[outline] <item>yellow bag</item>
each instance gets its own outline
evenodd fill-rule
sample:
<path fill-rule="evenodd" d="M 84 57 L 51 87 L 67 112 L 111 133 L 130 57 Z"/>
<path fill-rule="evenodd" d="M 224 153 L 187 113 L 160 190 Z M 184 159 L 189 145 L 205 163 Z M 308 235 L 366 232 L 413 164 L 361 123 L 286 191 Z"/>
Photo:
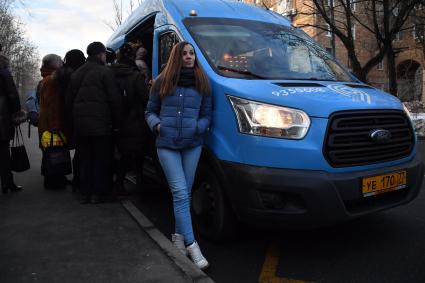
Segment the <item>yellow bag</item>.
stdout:
<path fill-rule="evenodd" d="M 64 146 L 66 143 L 66 139 L 65 135 L 61 132 L 60 131 L 53 133 L 53 144 L 52 141 L 52 132 L 48 131 L 44 131 L 41 138 L 41 145 L 43 148 L 47 148 L 51 146 Z"/>

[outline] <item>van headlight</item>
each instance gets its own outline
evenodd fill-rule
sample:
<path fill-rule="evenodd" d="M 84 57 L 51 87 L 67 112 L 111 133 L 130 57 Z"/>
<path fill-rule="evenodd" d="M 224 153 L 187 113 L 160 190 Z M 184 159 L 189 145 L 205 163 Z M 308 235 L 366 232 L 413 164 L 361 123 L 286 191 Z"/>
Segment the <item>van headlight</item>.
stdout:
<path fill-rule="evenodd" d="M 237 117 L 239 129 L 241 133 L 279 138 L 294 139 L 302 139 L 307 133 L 310 126 L 310 120 L 307 114 L 300 110 L 257 102 L 230 96 L 228 96 Z"/>

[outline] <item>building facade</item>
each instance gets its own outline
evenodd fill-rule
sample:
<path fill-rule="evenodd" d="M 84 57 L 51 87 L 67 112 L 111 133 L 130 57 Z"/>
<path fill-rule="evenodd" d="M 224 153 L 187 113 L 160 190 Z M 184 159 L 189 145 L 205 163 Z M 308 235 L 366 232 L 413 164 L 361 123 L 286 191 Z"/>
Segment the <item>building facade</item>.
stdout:
<path fill-rule="evenodd" d="M 395 61 L 397 74 L 398 96 L 404 101 L 420 100 L 425 101 L 425 49 L 423 43 L 423 38 L 415 29 L 412 21 L 408 20 L 405 25 L 406 29 L 398 33 L 393 43 L 396 54 Z M 254 4 L 272 10 L 289 18 L 295 26 L 301 27 L 307 33 L 330 53 L 332 53 L 332 38 L 334 38 L 335 50 L 335 56 L 340 63 L 351 69 L 346 49 L 342 42 L 328 30 L 328 26 L 322 17 L 312 14 L 312 8 L 314 5 L 311 0 L 244 0 L 244 2 Z M 358 23 L 354 22 L 352 26 L 352 31 L 357 56 L 362 66 L 377 53 L 377 49 L 376 41 L 371 33 Z M 388 77 L 387 58 L 385 58 L 369 72 L 367 77 L 368 83 L 378 88 L 388 91 Z M 352 12 L 361 20 L 367 20 L 361 3 L 355 3 L 351 5 Z M 334 17 L 335 21 L 341 20 L 343 13 L 334 12 Z M 324 2 L 329 8 L 332 3 L 337 6 L 337 0 L 329 0 Z M 423 6 L 417 6 L 414 12 L 423 12 Z"/>

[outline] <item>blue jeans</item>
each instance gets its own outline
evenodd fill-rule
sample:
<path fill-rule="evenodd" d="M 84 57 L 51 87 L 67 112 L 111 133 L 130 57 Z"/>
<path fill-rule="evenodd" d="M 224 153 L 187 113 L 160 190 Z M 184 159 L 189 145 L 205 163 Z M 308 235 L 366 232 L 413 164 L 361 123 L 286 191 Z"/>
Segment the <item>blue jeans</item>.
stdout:
<path fill-rule="evenodd" d="M 196 171 L 197 166 L 202 149 L 202 145 L 197 147 L 179 150 L 175 150 L 163 148 L 158 148 L 157 151 L 160 162 L 166 177 L 173 196 L 173 202 L 175 222 L 175 233 L 183 235 L 186 246 L 189 245 L 195 241 L 193 231 L 190 210 L 191 191 Z"/>

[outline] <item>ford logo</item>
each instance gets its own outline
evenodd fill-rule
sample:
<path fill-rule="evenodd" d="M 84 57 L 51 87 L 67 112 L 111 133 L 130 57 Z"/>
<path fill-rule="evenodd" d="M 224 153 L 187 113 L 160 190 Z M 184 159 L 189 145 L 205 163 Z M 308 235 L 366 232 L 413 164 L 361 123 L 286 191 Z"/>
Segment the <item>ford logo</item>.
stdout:
<path fill-rule="evenodd" d="M 381 143 L 389 141 L 391 137 L 391 135 L 390 131 L 383 129 L 374 129 L 369 133 L 369 137 L 373 142 L 377 143 Z"/>

